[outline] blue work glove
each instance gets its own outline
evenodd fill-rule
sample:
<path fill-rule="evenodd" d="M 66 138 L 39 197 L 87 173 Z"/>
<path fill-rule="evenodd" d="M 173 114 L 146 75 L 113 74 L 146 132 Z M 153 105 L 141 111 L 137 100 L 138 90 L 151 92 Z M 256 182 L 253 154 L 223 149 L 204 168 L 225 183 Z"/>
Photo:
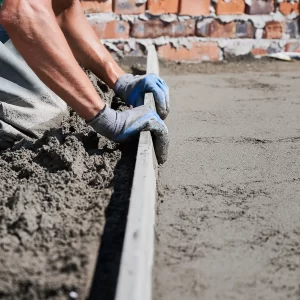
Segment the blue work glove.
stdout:
<path fill-rule="evenodd" d="M 117 81 L 114 88 L 115 94 L 126 102 L 126 104 L 136 107 L 140 106 L 144 104 L 144 99 L 145 93 L 149 92 L 153 93 L 156 105 L 157 112 L 161 119 L 165 119 L 168 114 L 170 109 L 169 102 L 169 89 L 165 82 L 161 78 L 154 74 L 150 74 L 141 76 L 134 76 L 130 74 L 123 74 Z"/>
<path fill-rule="evenodd" d="M 116 142 L 123 142 L 128 141 L 132 138 L 137 136 L 142 131 L 150 131 L 153 136 L 154 147 L 158 162 L 162 164 L 167 160 L 169 140 L 168 139 L 168 129 L 156 112 L 146 106 L 142 106 L 121 112 L 116 111 L 106 106 L 92 121 L 88 122 L 88 125 L 92 126 L 94 130 L 107 138 Z"/>

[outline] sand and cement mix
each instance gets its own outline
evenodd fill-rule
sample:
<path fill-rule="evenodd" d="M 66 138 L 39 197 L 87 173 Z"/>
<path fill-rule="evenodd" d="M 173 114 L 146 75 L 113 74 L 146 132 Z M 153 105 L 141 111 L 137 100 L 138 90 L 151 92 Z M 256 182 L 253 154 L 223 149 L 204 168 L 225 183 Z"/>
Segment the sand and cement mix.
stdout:
<path fill-rule="evenodd" d="M 34 141 L 21 141 L 12 148 L 0 153 L 0 299 L 69 299 L 70 292 L 76 292 L 79 299 L 85 299 L 89 293 L 98 256 L 98 249 L 103 238 L 105 223 L 110 223 L 115 228 L 106 228 L 112 244 L 109 251 L 114 251 L 115 246 L 120 253 L 120 242 L 124 233 L 122 223 L 126 217 L 136 154 L 136 143 L 124 146 L 111 142 L 96 133 L 75 113 L 71 111 L 70 117 L 65 120 L 60 128 L 46 132 L 41 139 Z M 106 290 L 100 296 L 102 300 L 113 293 L 113 289 L 106 278 L 111 276 L 110 271 L 104 268 L 117 258 L 110 252 L 102 257 L 102 271 L 97 270 L 97 279 L 106 283 Z M 92 74 L 87 73 L 105 102 L 112 103 L 113 93 Z M 118 109 L 126 109 L 117 99 L 112 105 Z M 111 205 L 115 206 L 113 214 L 108 211 Z"/>

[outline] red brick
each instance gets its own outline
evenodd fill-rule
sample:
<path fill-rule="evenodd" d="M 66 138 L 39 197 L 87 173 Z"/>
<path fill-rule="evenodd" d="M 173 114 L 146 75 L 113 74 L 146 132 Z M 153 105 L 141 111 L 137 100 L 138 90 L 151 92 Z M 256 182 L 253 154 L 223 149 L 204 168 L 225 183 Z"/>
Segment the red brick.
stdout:
<path fill-rule="evenodd" d="M 168 13 L 174 13 L 174 14 L 178 13 L 179 5 L 179 0 L 148 0 L 148 10 L 150 14 L 156 15 Z"/>
<path fill-rule="evenodd" d="M 81 4 L 86 14 L 87 13 L 91 13 L 108 12 L 112 12 L 112 0 L 98 0 L 96 1 L 82 0 Z"/>
<path fill-rule="evenodd" d="M 211 21 L 203 20 L 205 21 L 200 21 L 197 23 L 196 30 L 196 35 L 201 37 L 224 38 L 234 38 L 235 36 L 235 22 L 226 23 L 222 23 L 221 21 L 212 19 Z"/>
<path fill-rule="evenodd" d="M 257 56 L 263 56 L 267 54 L 267 50 L 262 48 L 253 48 L 251 51 L 252 55 Z"/>
<path fill-rule="evenodd" d="M 258 15 L 269 14 L 274 11 L 274 0 L 252 0 L 252 4 L 251 6 L 247 6 L 246 13 L 252 15 Z"/>
<path fill-rule="evenodd" d="M 158 47 L 158 54 L 161 59 L 172 61 L 219 61 L 219 48 L 217 42 L 194 42 L 191 47 L 191 49 L 182 46 L 178 49 L 174 48 L 169 44 Z"/>
<path fill-rule="evenodd" d="M 245 22 L 241 21 L 237 21 L 236 23 L 235 38 L 255 38 L 255 29 L 253 23 L 249 21 Z"/>
<path fill-rule="evenodd" d="M 299 14 L 299 2 L 291 3 L 286 1 L 279 3 L 279 11 L 284 15 L 288 15 L 294 12 L 298 14 Z"/>
<path fill-rule="evenodd" d="M 287 21 L 286 24 L 285 29 L 285 33 L 289 35 L 289 38 L 298 38 L 299 36 L 299 32 L 298 19 L 293 19 L 295 20 Z"/>
<path fill-rule="evenodd" d="M 300 14 L 300 3 L 299 2 L 295 2 L 293 5 L 292 13 L 293 12 L 294 12 L 298 14 Z"/>
<path fill-rule="evenodd" d="M 166 23 L 162 21 L 158 20 L 152 20 L 150 21 L 142 22 L 142 21 L 134 23 L 132 27 L 131 36 L 137 38 L 155 38 L 163 36 L 174 37 L 178 37 L 195 36 L 195 20 L 188 20 L 181 22 L 176 22 Z"/>
<path fill-rule="evenodd" d="M 136 0 L 114 0 L 114 6 L 113 8 L 115 13 L 118 14 L 143 14 L 145 11 L 146 4 L 136 4 Z"/>
<path fill-rule="evenodd" d="M 297 42 L 291 42 L 286 44 L 285 49 L 286 52 L 299 52 L 300 54 L 300 41 L 295 41 Z"/>
<path fill-rule="evenodd" d="M 90 23 L 97 35 L 100 39 L 119 39 L 123 38 L 125 39 L 129 38 L 129 31 L 130 27 L 128 22 L 116 20 L 115 21 L 103 22 L 95 21 L 91 20 Z"/>
<path fill-rule="evenodd" d="M 232 0 L 228 2 L 227 2 L 224 0 L 218 0 L 218 1 L 215 5 L 216 14 L 219 15 L 229 14 L 227 15 L 235 14 L 243 14 L 245 10 L 245 4 L 244 0 Z"/>
<path fill-rule="evenodd" d="M 270 39 L 281 39 L 282 35 L 285 31 L 285 25 L 283 22 L 273 21 L 269 21 L 268 23 L 267 21 L 264 31 L 263 38 Z"/>
<path fill-rule="evenodd" d="M 251 21 L 244 22 L 242 21 L 223 23 L 221 21 L 212 19 L 206 19 L 202 21 L 198 21 L 196 28 L 196 35 L 201 37 L 224 38 L 255 38 L 255 29 Z"/>
<path fill-rule="evenodd" d="M 210 0 L 181 0 L 180 3 L 179 10 L 179 14 L 183 15 L 198 16 L 206 16 L 210 14 Z"/>
<path fill-rule="evenodd" d="M 284 1 L 286 2 L 281 2 L 279 5 L 279 9 L 282 14 L 287 15 L 291 13 L 292 11 L 293 5 L 289 2 Z"/>

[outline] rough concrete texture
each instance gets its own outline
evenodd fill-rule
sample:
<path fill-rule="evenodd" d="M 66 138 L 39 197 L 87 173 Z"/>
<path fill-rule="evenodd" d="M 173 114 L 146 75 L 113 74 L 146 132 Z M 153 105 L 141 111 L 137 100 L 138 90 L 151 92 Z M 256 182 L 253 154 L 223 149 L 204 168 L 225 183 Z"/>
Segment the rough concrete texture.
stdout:
<path fill-rule="evenodd" d="M 300 299 L 300 201 L 299 197 L 300 189 L 300 106 L 299 63 L 266 62 L 257 64 L 231 64 L 218 66 L 219 70 L 216 74 L 192 74 L 165 77 L 171 91 L 172 111 L 167 121 L 171 140 L 169 160 L 160 173 L 160 191 L 157 211 L 156 246 L 156 262 L 154 276 L 154 300 L 239 299 Z"/>
<path fill-rule="evenodd" d="M 110 251 L 103 252 L 103 246 L 107 250 L 107 243 L 100 248 L 97 271 L 95 279 L 97 283 L 105 282 L 105 289 L 100 290 L 93 288 L 92 296 L 105 299 L 114 293 L 114 285 L 112 275 L 117 272 L 106 269 L 109 264 L 115 266 L 124 232 L 124 222 L 127 211 L 135 160 L 136 143 L 127 147 L 113 143 L 95 133 L 76 113 L 72 112 L 59 129 L 46 132 L 42 138 L 36 141 L 21 141 L 12 148 L 0 153 L 0 299 L 68 299 L 71 291 L 78 293 L 78 299 L 84 299 L 88 296 L 97 260 L 100 241 L 111 240 Z M 111 102 L 113 93 L 90 73 L 88 74 L 98 91 L 107 102 Z M 123 109 L 123 106 L 116 102 L 115 106 Z M 110 239 L 106 236 L 110 233 Z"/>

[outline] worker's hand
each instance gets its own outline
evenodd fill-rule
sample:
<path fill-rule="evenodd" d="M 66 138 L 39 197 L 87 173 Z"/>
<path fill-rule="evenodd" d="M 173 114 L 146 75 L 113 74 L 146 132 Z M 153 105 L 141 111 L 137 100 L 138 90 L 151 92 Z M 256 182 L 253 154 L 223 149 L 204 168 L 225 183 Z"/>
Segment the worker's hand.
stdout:
<path fill-rule="evenodd" d="M 159 116 L 151 109 L 149 107 L 143 106 L 120 112 L 117 112 L 107 106 L 91 121 L 87 124 L 92 126 L 98 133 L 116 142 L 125 142 L 138 135 L 139 132 L 149 130 L 153 135 L 154 146 L 158 162 L 163 163 L 167 160 L 168 148 L 169 143 L 168 136 L 168 130 L 166 126 Z"/>
<path fill-rule="evenodd" d="M 167 116 L 170 110 L 169 103 L 169 89 L 165 82 L 161 78 L 154 74 L 150 74 L 141 76 L 134 76 L 130 74 L 125 74 L 120 76 L 115 85 L 114 90 L 117 96 L 123 99 L 127 104 L 135 107 L 140 106 L 144 104 L 144 97 L 146 92 L 152 92 L 154 96 L 156 104 L 156 108 L 159 116 L 164 120 Z"/>

